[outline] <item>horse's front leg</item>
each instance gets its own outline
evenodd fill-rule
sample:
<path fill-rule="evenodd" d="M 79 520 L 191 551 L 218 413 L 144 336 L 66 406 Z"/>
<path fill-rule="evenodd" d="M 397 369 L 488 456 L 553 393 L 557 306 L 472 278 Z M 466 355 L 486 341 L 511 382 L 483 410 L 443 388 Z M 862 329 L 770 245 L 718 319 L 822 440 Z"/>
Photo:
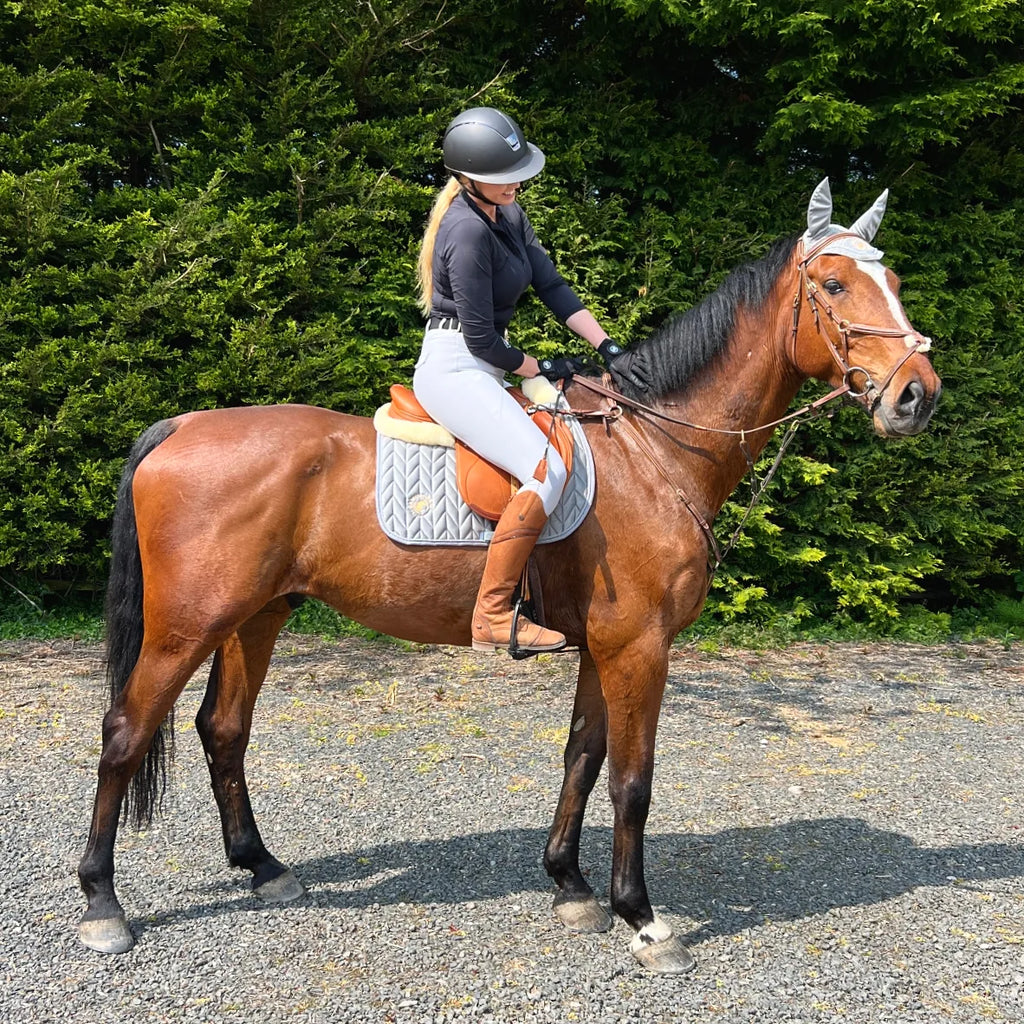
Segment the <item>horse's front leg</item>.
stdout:
<path fill-rule="evenodd" d="M 613 910 L 637 931 L 630 948 L 636 959 L 655 973 L 676 974 L 690 970 L 696 961 L 664 921 L 655 915 L 649 898 L 644 873 L 644 834 L 651 800 L 656 732 L 668 668 L 668 643 L 656 645 L 636 642 L 596 661 L 607 708 L 609 788 L 614 811 L 614 827 L 611 900 Z"/>
<path fill-rule="evenodd" d="M 250 736 L 254 706 L 267 672 L 275 641 L 291 610 L 286 598 L 278 598 L 240 626 L 217 650 L 204 700 L 196 718 L 196 726 L 204 747 L 213 789 L 221 820 L 225 849 L 230 865 L 251 871 L 253 892 L 262 899 L 274 902 L 286 902 L 302 896 L 305 890 L 288 867 L 272 856 L 265 846 L 257 827 L 249 796 L 244 766 L 244 759 Z"/>
<path fill-rule="evenodd" d="M 605 703 L 593 658 L 585 649 L 581 654 L 577 687 L 569 734 L 564 757 L 564 776 L 559 800 L 544 855 L 545 869 L 561 890 L 554 900 L 554 911 L 562 922 L 573 932 L 604 932 L 612 926 L 612 919 L 600 905 L 579 867 L 579 845 L 586 804 L 598 777 L 606 755 L 606 722 Z"/>

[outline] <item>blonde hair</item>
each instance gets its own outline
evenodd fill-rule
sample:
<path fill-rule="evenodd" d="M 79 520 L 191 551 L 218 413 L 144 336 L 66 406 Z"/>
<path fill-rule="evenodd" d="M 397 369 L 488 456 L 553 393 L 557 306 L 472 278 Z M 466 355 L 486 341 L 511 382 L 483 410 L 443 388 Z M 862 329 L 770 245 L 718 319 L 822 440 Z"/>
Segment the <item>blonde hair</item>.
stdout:
<path fill-rule="evenodd" d="M 433 258 L 436 239 L 441 220 L 462 187 L 456 178 L 452 177 L 443 189 L 438 193 L 429 216 L 420 249 L 417 268 L 417 276 L 419 287 L 419 305 L 425 316 L 429 316 L 432 302 L 433 286 Z"/>

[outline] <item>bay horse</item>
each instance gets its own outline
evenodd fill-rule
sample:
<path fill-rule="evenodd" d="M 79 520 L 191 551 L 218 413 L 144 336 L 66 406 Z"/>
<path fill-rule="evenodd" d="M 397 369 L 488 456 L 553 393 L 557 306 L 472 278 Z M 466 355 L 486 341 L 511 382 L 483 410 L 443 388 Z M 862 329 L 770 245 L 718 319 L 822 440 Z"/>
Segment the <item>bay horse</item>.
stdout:
<path fill-rule="evenodd" d="M 849 230 L 830 223 L 832 203 L 826 178 L 811 197 L 806 232 L 777 241 L 763 258 L 738 268 L 703 302 L 634 346 L 651 380 L 649 391 L 618 394 L 596 380 L 574 380 L 566 394 L 608 404 L 603 420 L 583 420 L 597 469 L 596 497 L 588 516 L 572 536 L 536 549 L 546 619 L 581 652 L 562 785 L 543 861 L 557 888 L 554 912 L 572 931 L 605 931 L 612 922 L 579 869 L 579 844 L 586 803 L 605 760 L 614 815 L 610 908 L 633 928 L 631 953 L 652 972 L 678 974 L 694 965 L 690 952 L 652 908 L 644 877 L 643 844 L 651 794 L 656 733 L 671 642 L 702 610 L 708 586 L 713 520 L 807 379 L 817 378 L 865 409 L 879 435 L 898 437 L 922 432 L 932 416 L 942 385 L 925 354 L 929 342 L 910 325 L 898 297 L 899 281 L 870 244 L 884 210 L 885 194 Z M 145 824 L 160 806 L 175 701 L 197 668 L 213 654 L 209 682 L 197 717 L 230 864 L 251 871 L 253 892 L 267 901 L 287 901 L 305 892 L 293 873 L 266 849 L 250 806 L 244 763 L 254 708 L 278 635 L 298 599 L 316 598 L 374 630 L 416 642 L 469 646 L 471 614 L 485 556 L 484 549 L 404 546 L 383 535 L 374 509 L 375 435 L 371 420 L 313 407 L 288 405 L 197 411 L 159 422 L 142 434 L 127 460 L 116 502 L 107 607 L 107 668 L 112 703 L 104 719 L 92 825 L 78 873 L 88 904 L 78 928 L 82 943 L 101 952 L 125 952 L 135 941 L 113 886 L 115 837 L 121 813 Z"/>

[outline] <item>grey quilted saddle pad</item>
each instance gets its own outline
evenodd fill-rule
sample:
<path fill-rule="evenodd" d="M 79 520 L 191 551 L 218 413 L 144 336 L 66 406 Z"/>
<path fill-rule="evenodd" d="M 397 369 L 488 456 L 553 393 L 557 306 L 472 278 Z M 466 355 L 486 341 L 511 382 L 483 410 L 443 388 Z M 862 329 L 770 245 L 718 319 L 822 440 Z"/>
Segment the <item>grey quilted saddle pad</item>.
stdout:
<path fill-rule="evenodd" d="M 385 534 L 396 542 L 417 545 L 483 546 L 488 544 L 495 525 L 471 510 L 461 499 L 456 481 L 454 448 L 407 442 L 377 433 L 376 505 L 378 520 Z M 551 543 L 568 537 L 583 521 L 593 502 L 595 487 L 595 476 L 592 452 L 578 420 L 568 418 L 574 444 L 572 470 L 561 499 L 540 536 L 539 543 Z"/>

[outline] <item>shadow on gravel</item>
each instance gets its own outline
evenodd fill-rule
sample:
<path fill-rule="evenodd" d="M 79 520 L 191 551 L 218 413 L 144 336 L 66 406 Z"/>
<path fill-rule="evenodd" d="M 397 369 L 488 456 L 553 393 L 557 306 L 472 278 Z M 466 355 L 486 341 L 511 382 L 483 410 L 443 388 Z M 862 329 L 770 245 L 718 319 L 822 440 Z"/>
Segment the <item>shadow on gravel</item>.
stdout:
<path fill-rule="evenodd" d="M 710 834 L 655 834 L 647 836 L 647 878 L 656 904 L 671 914 L 702 922 L 683 938 L 690 943 L 736 932 L 771 921 L 802 919 L 838 908 L 879 903 L 927 887 L 990 888 L 997 879 L 1024 877 L 1024 847 L 1010 843 L 921 847 L 902 834 L 877 829 L 854 817 L 797 820 L 775 826 L 728 829 Z M 377 845 L 360 851 L 307 860 L 293 866 L 317 906 L 341 909 L 362 909 L 399 903 L 454 905 L 541 890 L 547 882 L 537 862 L 547 837 L 540 829 L 509 829 L 442 839 Z M 220 883 L 209 891 L 218 898 L 204 906 L 156 914 L 137 926 L 140 931 L 178 921 L 261 909 L 263 905 L 239 892 L 249 876 L 238 875 L 238 888 Z M 606 859 L 591 872 L 591 881 L 600 898 L 606 892 L 611 829 L 597 827 L 584 830 L 584 854 L 599 851 Z"/>
<path fill-rule="evenodd" d="M 905 835 L 875 828 L 856 817 L 796 820 L 775 826 L 727 829 L 707 836 L 657 835 L 648 842 L 648 878 L 654 893 L 671 911 L 687 914 L 703 923 L 685 938 L 699 942 L 713 935 L 731 935 L 768 921 L 785 921 L 823 914 L 836 908 L 877 904 L 926 888 L 949 887 L 990 890 L 995 880 L 1024 877 L 1024 847 L 1000 842 L 923 848 Z"/>

